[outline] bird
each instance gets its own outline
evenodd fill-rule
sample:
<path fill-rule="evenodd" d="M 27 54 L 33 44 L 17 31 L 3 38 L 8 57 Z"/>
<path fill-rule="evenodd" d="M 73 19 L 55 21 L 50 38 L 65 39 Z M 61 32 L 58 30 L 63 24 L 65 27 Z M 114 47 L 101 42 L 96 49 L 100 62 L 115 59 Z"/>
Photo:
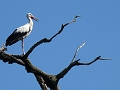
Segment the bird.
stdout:
<path fill-rule="evenodd" d="M 15 29 L 13 32 L 6 40 L 5 46 L 8 47 L 6 46 L 10 46 L 21 40 L 22 42 L 22 48 L 23 56 L 25 54 L 24 47 L 24 40 L 31 32 L 33 28 L 33 23 L 32 19 L 37 20 L 35 21 L 39 21 L 37 18 L 30 13 L 27 13 L 26 18 L 27 16 L 28 22 L 28 23 Z"/>

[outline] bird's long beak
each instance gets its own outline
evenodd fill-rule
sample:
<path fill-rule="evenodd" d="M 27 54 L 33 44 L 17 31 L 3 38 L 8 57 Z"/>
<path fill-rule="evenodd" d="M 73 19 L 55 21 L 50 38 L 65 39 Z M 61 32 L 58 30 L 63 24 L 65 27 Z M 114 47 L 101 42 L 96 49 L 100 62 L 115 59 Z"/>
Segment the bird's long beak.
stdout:
<path fill-rule="evenodd" d="M 36 17 L 32 16 L 30 17 L 38 22 L 39 21 Z"/>

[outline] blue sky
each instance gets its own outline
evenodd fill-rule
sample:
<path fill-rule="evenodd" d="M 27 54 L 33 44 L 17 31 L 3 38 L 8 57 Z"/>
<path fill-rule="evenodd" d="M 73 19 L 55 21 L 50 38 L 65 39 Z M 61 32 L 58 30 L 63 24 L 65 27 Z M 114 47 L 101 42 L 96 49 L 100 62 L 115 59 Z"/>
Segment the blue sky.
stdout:
<path fill-rule="evenodd" d="M 85 41 L 86 42 L 85 46 L 80 49 L 76 59 L 80 58 L 82 62 L 89 62 L 95 58 L 100 55 L 104 58 L 110 58 L 113 60 L 107 61 L 98 61 L 89 66 L 80 66 L 72 68 L 70 72 L 62 79 L 60 80 L 59 84 L 61 90 L 119 90 L 120 84 L 120 72 L 119 70 L 120 66 L 120 62 L 119 57 L 120 51 L 119 46 L 120 48 L 120 9 L 119 11 L 120 5 L 120 0 L 70 0 L 58 1 L 52 0 L 48 1 L 38 0 L 21 0 L 17 1 L 15 0 L 7 1 L 9 0 L 4 0 L 0 2 L 0 12 L 1 10 L 0 19 L 0 28 L 1 32 L 0 37 L 0 44 L 5 43 L 6 38 L 18 27 L 27 23 L 26 14 L 30 12 L 39 19 L 39 22 L 34 21 L 34 27 L 32 32 L 25 40 L 25 52 L 36 42 L 45 37 L 49 38 L 53 35 L 60 29 L 61 25 L 72 20 L 75 15 L 80 15 L 83 17 L 78 18 L 76 23 L 73 23 L 66 27 L 65 27 L 64 31 L 51 42 L 43 44 L 37 47 L 29 57 L 31 61 L 34 65 L 42 70 L 47 73 L 52 74 L 56 74 L 68 66 L 72 59 L 75 52 L 76 48 L 80 45 Z M 9 65 L 4 63 L 0 61 L 0 86 L 1 90 L 41 90 L 35 78 L 32 74 L 28 74 L 22 66 L 15 64 Z M 21 46 L 21 42 L 17 42 L 17 43 L 9 47 L 7 53 L 14 54 L 21 54 L 22 52 Z"/>

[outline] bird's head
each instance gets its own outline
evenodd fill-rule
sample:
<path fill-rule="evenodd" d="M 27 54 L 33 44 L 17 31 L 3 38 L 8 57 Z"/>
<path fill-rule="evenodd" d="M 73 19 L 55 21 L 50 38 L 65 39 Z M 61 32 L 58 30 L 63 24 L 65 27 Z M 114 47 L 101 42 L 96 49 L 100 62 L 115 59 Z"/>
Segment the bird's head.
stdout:
<path fill-rule="evenodd" d="M 38 21 L 40 21 L 30 13 L 27 13 L 27 17 L 29 18 L 30 16 L 30 18 L 35 20 Z"/>

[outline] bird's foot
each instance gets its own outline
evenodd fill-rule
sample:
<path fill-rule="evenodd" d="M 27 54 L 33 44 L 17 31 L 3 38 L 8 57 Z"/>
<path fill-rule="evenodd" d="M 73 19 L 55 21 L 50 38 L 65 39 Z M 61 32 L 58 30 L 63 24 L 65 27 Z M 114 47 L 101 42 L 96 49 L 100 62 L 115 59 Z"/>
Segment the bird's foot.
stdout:
<path fill-rule="evenodd" d="M 22 56 L 26 55 L 25 54 L 25 52 L 23 52 Z"/>
<path fill-rule="evenodd" d="M 2 44 L 1 49 L 0 47 L 0 51 L 7 51 L 7 47 L 6 49 L 5 44 Z"/>

